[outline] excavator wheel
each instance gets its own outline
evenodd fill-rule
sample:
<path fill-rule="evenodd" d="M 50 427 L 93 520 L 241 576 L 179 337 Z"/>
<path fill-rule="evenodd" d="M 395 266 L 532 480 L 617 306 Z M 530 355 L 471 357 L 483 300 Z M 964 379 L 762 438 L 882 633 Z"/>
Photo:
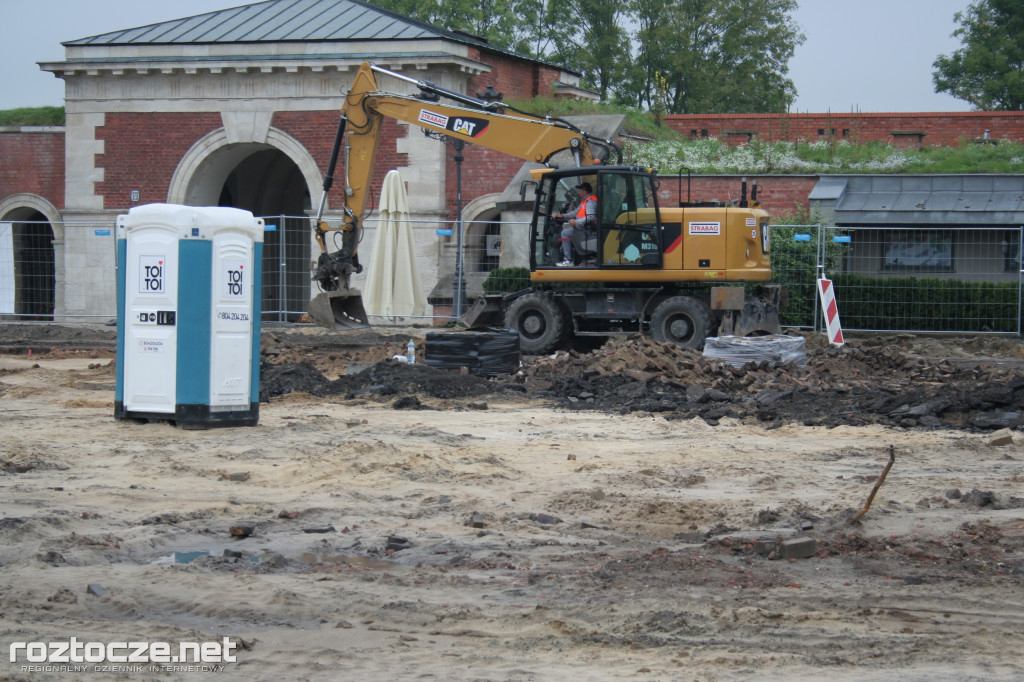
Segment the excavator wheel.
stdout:
<path fill-rule="evenodd" d="M 671 343 L 687 348 L 702 349 L 711 327 L 711 312 L 707 305 L 694 298 L 685 296 L 677 296 L 666 299 L 655 308 L 651 317 L 650 326 L 652 338 L 657 341 Z"/>
<path fill-rule="evenodd" d="M 505 323 L 508 328 L 514 329 L 520 334 L 520 351 L 530 354 L 542 354 L 552 351 L 564 341 L 571 330 L 571 320 L 568 312 L 562 304 L 547 296 L 537 292 L 524 295 L 511 303 L 505 317 Z"/>

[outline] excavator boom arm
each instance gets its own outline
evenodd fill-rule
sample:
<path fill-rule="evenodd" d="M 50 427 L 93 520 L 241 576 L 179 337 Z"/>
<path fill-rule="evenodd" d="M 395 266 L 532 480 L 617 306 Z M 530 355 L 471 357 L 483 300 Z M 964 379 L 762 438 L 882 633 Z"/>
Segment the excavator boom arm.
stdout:
<path fill-rule="evenodd" d="M 308 312 L 315 320 L 329 327 L 330 308 L 337 309 L 342 297 L 351 295 L 348 286 L 350 274 L 360 272 L 357 253 L 384 117 L 406 122 L 438 134 L 495 150 L 531 162 L 546 163 L 558 152 L 569 151 L 576 166 L 589 165 L 593 160 L 594 147 L 617 152 L 618 148 L 613 142 L 592 137 L 563 120 L 501 111 L 502 105 L 482 101 L 364 63 L 359 70 L 345 99 L 316 217 L 315 237 L 322 252 L 312 277 L 337 301 L 326 307 L 315 299 Z M 346 133 L 344 217 L 340 227 L 329 227 L 323 218 L 328 192 L 334 182 L 334 172 Z M 379 91 L 375 73 L 383 73 L 413 84 L 420 89 L 422 98 Z M 341 233 L 341 240 L 334 252 L 329 251 L 326 237 L 330 232 Z M 360 303 L 352 309 L 359 322 L 365 323 L 365 316 Z M 441 97 L 453 100 L 458 104 L 441 103 Z"/>

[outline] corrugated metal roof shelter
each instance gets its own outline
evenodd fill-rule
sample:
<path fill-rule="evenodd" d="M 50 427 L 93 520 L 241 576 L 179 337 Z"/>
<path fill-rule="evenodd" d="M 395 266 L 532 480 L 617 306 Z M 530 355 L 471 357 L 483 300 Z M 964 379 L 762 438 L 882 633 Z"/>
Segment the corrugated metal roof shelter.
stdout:
<path fill-rule="evenodd" d="M 1024 225 L 1024 176 L 1016 175 L 854 175 L 821 177 L 808 198 L 822 209 L 833 208 L 836 225 L 904 225 L 911 226 L 950 225 Z"/>

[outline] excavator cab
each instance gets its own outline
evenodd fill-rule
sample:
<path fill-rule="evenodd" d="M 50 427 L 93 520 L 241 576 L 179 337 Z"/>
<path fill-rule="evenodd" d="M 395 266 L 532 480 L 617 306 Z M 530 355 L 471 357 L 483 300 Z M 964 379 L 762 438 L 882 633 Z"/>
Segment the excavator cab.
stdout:
<path fill-rule="evenodd" d="M 578 196 L 574 188 L 584 182 L 590 185 L 597 200 L 597 223 L 592 229 L 572 231 L 571 239 L 575 268 L 604 269 L 662 268 L 662 233 L 654 173 L 648 169 L 619 165 L 547 171 L 540 173 L 532 228 L 531 271 L 552 270 L 561 259 L 561 235 L 567 221 L 557 216 L 576 215 Z M 560 268 L 557 279 L 580 281 L 580 277 Z M 544 278 L 555 282 L 552 274 Z M 572 201 L 564 201 L 568 193 Z"/>

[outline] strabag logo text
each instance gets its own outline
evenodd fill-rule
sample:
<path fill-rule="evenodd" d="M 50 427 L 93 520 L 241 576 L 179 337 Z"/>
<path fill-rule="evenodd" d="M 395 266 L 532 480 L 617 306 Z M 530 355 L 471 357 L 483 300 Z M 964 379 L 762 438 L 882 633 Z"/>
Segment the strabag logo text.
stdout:
<path fill-rule="evenodd" d="M 419 115 L 419 121 L 428 124 L 443 128 L 447 126 L 449 118 L 446 115 L 438 114 L 421 108 Z"/>
<path fill-rule="evenodd" d="M 689 222 L 689 235 L 717 235 L 721 233 L 721 226 L 720 222 Z"/>

